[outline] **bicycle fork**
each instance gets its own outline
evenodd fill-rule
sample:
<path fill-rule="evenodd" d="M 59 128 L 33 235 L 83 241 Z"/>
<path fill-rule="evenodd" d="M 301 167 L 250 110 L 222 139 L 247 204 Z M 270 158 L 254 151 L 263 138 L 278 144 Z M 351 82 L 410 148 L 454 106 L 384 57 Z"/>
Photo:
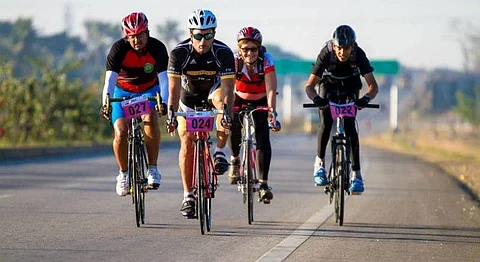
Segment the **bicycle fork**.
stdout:
<path fill-rule="evenodd" d="M 332 159 L 329 169 L 328 176 L 328 183 L 324 189 L 325 194 L 330 195 L 330 203 L 332 200 L 335 189 L 339 183 L 338 170 L 334 170 L 336 166 L 336 168 L 344 168 L 338 165 L 338 161 L 343 156 L 337 156 L 337 147 L 343 146 L 345 150 L 341 150 L 345 153 L 345 159 L 347 162 L 345 173 L 344 171 L 345 176 L 342 176 L 345 185 L 347 185 L 346 190 L 347 194 L 350 194 L 348 184 L 349 186 L 349 171 L 350 161 L 349 138 L 344 135 L 345 134 L 340 133 L 333 136 L 332 141 L 331 149 Z"/>

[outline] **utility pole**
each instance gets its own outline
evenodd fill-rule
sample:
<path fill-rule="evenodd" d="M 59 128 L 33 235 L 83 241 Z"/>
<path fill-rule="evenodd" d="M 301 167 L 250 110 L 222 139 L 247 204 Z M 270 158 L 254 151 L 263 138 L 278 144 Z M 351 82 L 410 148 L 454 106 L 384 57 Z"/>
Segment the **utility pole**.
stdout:
<path fill-rule="evenodd" d="M 70 35 L 72 32 L 73 24 L 72 20 L 71 5 L 70 1 L 68 1 L 65 3 L 64 16 L 64 24 L 65 26 L 64 31 L 67 36 L 71 36 Z"/>

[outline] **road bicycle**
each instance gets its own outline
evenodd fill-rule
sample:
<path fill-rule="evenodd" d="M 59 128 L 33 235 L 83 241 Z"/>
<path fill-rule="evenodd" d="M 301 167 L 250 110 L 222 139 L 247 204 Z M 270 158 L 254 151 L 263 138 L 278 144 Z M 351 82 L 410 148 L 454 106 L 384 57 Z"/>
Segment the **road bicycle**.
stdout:
<path fill-rule="evenodd" d="M 344 125 L 344 118 L 355 118 L 357 113 L 357 108 L 355 105 L 355 97 L 348 99 L 346 95 L 341 93 L 341 87 L 337 86 L 336 91 L 332 97 L 328 97 L 329 101 L 328 106 L 333 119 L 336 120 L 336 129 L 335 133 L 330 139 L 332 159 L 329 167 L 328 178 L 328 183 L 325 187 L 324 191 L 329 196 L 330 204 L 334 201 L 336 223 L 341 227 L 343 224 L 345 213 L 345 193 L 349 196 L 351 192 L 349 191 L 351 180 L 350 181 L 351 165 L 350 157 L 351 155 L 351 145 L 350 138 L 345 134 Z M 344 80 L 350 77 L 336 77 L 328 73 L 323 76 L 329 81 Z M 379 104 L 367 104 L 363 108 L 379 108 Z M 303 108 L 319 107 L 314 104 L 303 104 Z"/>
<path fill-rule="evenodd" d="M 258 191 L 258 202 L 262 202 L 269 204 L 270 200 L 261 198 L 258 186 L 259 181 L 257 176 L 256 155 L 255 126 L 254 126 L 253 113 L 259 111 L 269 111 L 268 106 L 255 106 L 249 103 L 248 104 L 236 107 L 234 107 L 234 112 L 240 115 L 243 119 L 242 126 L 243 128 L 241 150 L 240 156 L 242 156 L 240 165 L 239 178 L 237 179 L 238 191 L 242 193 L 243 203 L 247 205 L 247 212 L 248 224 L 251 224 L 254 220 L 253 216 L 254 206 L 254 193 Z M 274 117 L 269 122 L 270 127 L 277 126 L 275 127 L 280 128 L 280 124 Z"/>
<path fill-rule="evenodd" d="M 215 125 L 215 119 L 217 114 L 223 114 L 222 124 L 230 121 L 227 116 L 228 112 L 225 105 L 224 110 L 211 109 L 210 106 L 205 105 L 202 107 L 196 107 L 193 111 L 179 112 L 175 112 L 171 105 L 168 115 L 169 114 L 170 123 L 174 123 L 175 128 L 177 125 L 176 117 L 185 117 L 186 121 L 186 132 L 194 132 L 194 152 L 193 167 L 194 176 L 192 188 L 194 188 L 194 193 L 196 201 L 196 205 L 195 216 L 191 218 L 196 218 L 200 221 L 201 235 L 205 234 L 205 231 L 210 232 L 212 224 L 212 200 L 218 187 L 218 174 L 215 169 L 214 164 L 213 157 L 211 153 L 211 144 L 209 132 L 213 130 Z"/>
<path fill-rule="evenodd" d="M 126 119 L 129 119 L 128 142 L 128 176 L 127 178 L 129 191 L 128 192 L 132 198 L 132 203 L 135 207 L 135 214 L 137 227 L 145 223 L 145 193 L 150 189 L 148 185 L 148 180 L 145 175 L 148 165 L 146 155 L 146 151 L 144 143 L 144 133 L 141 115 L 147 114 L 151 112 L 150 101 L 156 101 L 157 105 L 161 105 L 162 99 L 159 93 L 155 96 L 121 97 L 111 97 L 107 94 L 105 103 L 106 107 L 105 110 L 109 115 L 111 112 L 111 103 L 120 102 Z"/>

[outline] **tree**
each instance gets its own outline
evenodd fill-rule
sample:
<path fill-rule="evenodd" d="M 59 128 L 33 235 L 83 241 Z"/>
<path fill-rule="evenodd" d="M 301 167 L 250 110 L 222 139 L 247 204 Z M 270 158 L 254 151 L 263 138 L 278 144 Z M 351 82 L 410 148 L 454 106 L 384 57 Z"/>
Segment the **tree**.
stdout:
<path fill-rule="evenodd" d="M 82 72 L 82 77 L 90 80 L 99 81 L 101 78 L 103 68 L 104 70 L 106 57 L 110 47 L 114 42 L 122 37 L 120 25 L 111 23 L 90 20 L 83 23 L 88 35 L 87 44 L 88 53 L 84 55 L 85 63 Z"/>
<path fill-rule="evenodd" d="M 165 42 L 169 50 L 171 50 L 174 46 L 180 42 L 183 32 L 179 29 L 179 25 L 178 21 L 167 19 L 164 24 L 165 25 L 158 25 L 156 29 L 157 29 L 157 33 L 160 35 L 160 39 Z"/>
<path fill-rule="evenodd" d="M 456 92 L 457 104 L 455 110 L 458 115 L 465 121 L 471 124 L 476 129 L 480 128 L 480 85 L 476 85 L 470 92 L 464 92 L 460 91 L 460 90 Z"/>
<path fill-rule="evenodd" d="M 464 59 L 464 67 L 465 71 L 473 73 L 480 74 L 480 26 L 474 25 L 473 23 L 457 19 L 457 20 L 452 21 L 453 30 L 457 31 L 457 35 L 460 42 L 460 45 Z"/>
<path fill-rule="evenodd" d="M 57 68 L 74 61 L 78 60 L 78 54 L 85 53 L 85 44 L 77 37 L 68 37 L 65 32 L 60 33 L 49 36 L 39 36 L 32 23 L 32 19 L 25 19 L 21 18 L 13 22 L 0 22 L 0 33 L 2 36 L 0 39 L 0 50 L 5 60 L 11 65 L 14 76 L 20 77 L 33 74 L 34 68 L 30 61 L 40 59 L 44 62 L 47 62 L 53 68 Z"/>

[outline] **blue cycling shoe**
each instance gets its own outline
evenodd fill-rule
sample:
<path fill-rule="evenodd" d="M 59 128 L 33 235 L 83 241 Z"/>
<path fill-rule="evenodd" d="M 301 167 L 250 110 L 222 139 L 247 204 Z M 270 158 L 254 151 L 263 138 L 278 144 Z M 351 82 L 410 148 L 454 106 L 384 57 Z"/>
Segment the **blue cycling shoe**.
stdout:
<path fill-rule="evenodd" d="M 352 181 L 349 191 L 350 191 L 352 195 L 361 195 L 364 191 L 364 184 L 362 179 L 356 178 Z"/>
<path fill-rule="evenodd" d="M 321 167 L 315 167 L 314 174 L 313 173 L 315 186 L 324 186 L 328 184 L 327 172 L 323 166 L 319 166 Z"/>

